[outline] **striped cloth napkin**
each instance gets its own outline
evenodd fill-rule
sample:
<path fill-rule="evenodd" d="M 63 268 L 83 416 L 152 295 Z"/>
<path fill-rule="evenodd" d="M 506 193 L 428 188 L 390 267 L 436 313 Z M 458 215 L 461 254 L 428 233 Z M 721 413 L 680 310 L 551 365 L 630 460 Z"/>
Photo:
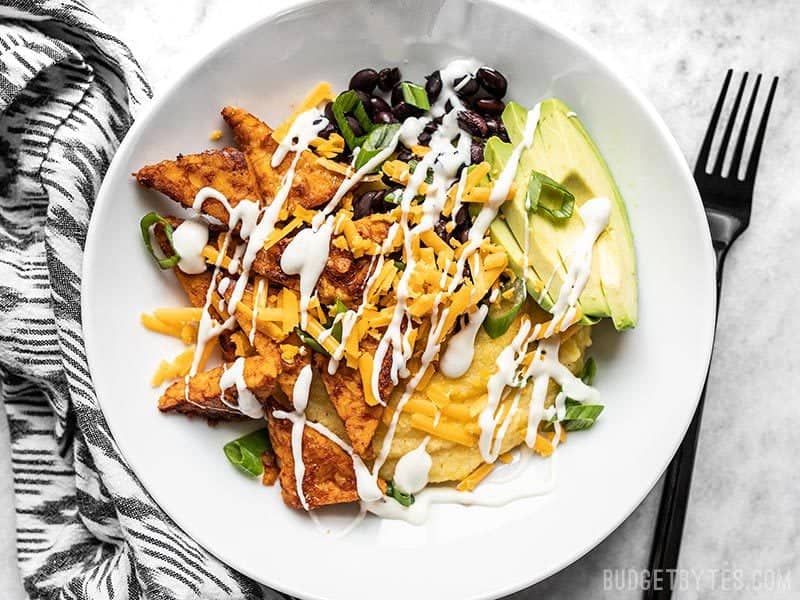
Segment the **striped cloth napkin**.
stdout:
<path fill-rule="evenodd" d="M 82 253 L 94 199 L 110 161 L 140 107 L 152 93 L 129 49 L 109 32 L 80 0 L 0 0 L 0 357 L 0 394 L 9 420 L 17 522 L 17 550 L 24 586 L 30 598 L 86 599 L 286 598 L 265 589 L 215 559 L 185 534 L 152 501 L 121 456 L 99 408 L 87 367 L 81 330 L 80 297 Z"/>

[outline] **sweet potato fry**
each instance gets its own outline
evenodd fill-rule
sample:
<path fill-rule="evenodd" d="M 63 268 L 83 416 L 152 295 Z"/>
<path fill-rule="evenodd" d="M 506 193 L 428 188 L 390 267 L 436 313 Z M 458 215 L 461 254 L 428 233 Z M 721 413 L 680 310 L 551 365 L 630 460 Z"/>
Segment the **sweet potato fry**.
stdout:
<path fill-rule="evenodd" d="M 358 500 L 355 476 L 351 456 L 334 442 L 306 425 L 302 438 L 302 454 L 305 472 L 302 484 L 303 493 L 310 509 L 332 504 L 353 502 Z M 288 420 L 275 418 L 269 410 L 267 418 L 271 442 L 280 466 L 280 478 L 282 498 L 288 506 L 298 509 L 302 506 L 297 490 L 291 441 L 292 423 Z"/>
<path fill-rule="evenodd" d="M 288 169 L 292 155 L 288 156 L 276 169 L 271 166 L 272 156 L 278 145 L 272 137 L 272 131 L 270 127 L 252 114 L 238 107 L 228 106 L 223 109 L 222 115 L 232 130 L 237 144 L 242 148 L 255 174 L 263 197 L 268 201 L 274 197 L 280 186 L 282 178 Z M 326 204 L 336 192 L 343 179 L 341 175 L 328 170 L 317 164 L 315 155 L 308 151 L 304 151 L 296 167 L 293 183 L 287 198 L 287 204 L 290 214 L 294 206 L 313 208 Z"/>
<path fill-rule="evenodd" d="M 212 187 L 222 193 L 233 207 L 244 199 L 259 201 L 261 197 L 254 176 L 249 167 L 244 154 L 235 148 L 225 148 L 221 150 L 212 150 L 190 155 L 179 155 L 175 161 L 167 160 L 144 167 L 134 174 L 139 184 L 163 193 L 185 207 L 192 207 L 197 193 L 204 187 Z M 224 223 L 228 223 L 228 211 L 217 199 L 206 199 L 201 208 L 203 212 Z"/>
<path fill-rule="evenodd" d="M 179 379 L 166 389 L 159 401 L 159 409 L 163 412 L 176 412 L 203 417 L 214 420 L 226 420 L 244 418 L 241 413 L 223 403 L 221 397 L 220 379 L 224 371 L 222 366 L 200 373 L 188 379 L 189 390 L 187 395 L 185 379 Z M 280 370 L 280 357 L 254 356 L 245 359 L 244 368 L 244 380 L 248 387 L 262 403 L 268 399 L 274 389 Z M 238 395 L 237 390 L 233 387 L 225 390 L 224 395 L 226 402 L 236 405 Z"/>

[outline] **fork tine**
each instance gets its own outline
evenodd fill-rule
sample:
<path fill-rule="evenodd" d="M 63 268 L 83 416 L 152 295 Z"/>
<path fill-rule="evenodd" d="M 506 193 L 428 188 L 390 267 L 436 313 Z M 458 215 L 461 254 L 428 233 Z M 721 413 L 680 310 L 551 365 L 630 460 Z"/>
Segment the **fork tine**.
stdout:
<path fill-rule="evenodd" d="M 721 176 L 722 169 L 726 153 L 741 101 L 748 77 L 748 73 L 746 71 L 742 77 L 739 89 L 737 94 L 727 123 L 725 129 L 713 170 L 712 175 Z"/>
<path fill-rule="evenodd" d="M 742 155 L 751 117 L 755 102 L 757 97 L 762 75 L 758 73 L 752 92 L 739 133 L 731 162 L 729 173 L 729 177 L 737 179 Z"/>
<path fill-rule="evenodd" d="M 707 165 L 711 147 L 714 136 L 732 75 L 732 69 L 728 69 L 727 73 L 704 138 L 697 160 L 695 170 L 695 177 L 699 174 L 706 174 Z"/>
<path fill-rule="evenodd" d="M 752 149 L 744 181 L 753 186 L 755 179 L 756 171 L 765 134 L 767 123 L 771 108 L 772 103 L 776 90 L 779 78 L 776 75 L 773 79 L 767 99 L 764 108 Z"/>

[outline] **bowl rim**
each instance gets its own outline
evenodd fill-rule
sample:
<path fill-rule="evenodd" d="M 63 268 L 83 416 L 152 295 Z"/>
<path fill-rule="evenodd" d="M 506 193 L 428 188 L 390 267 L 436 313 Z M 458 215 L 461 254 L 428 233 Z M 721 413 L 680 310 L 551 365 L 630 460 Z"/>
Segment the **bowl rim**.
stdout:
<path fill-rule="evenodd" d="M 97 195 L 88 227 L 82 260 L 81 315 L 84 345 L 90 376 L 95 370 L 101 349 L 91 350 L 87 340 L 93 338 L 87 317 L 89 311 L 88 292 L 95 284 L 92 268 L 92 257 L 98 253 L 98 207 L 108 202 L 110 183 L 117 171 L 124 169 L 123 162 L 117 159 L 138 141 L 140 131 L 149 127 L 150 117 L 192 77 L 219 53 L 266 24 L 305 9 L 328 3 L 335 3 L 345 0 L 298 0 L 273 7 L 266 6 L 255 20 L 207 46 L 196 58 L 181 65 L 181 72 L 146 103 L 140 106 L 133 123 L 115 152 Z M 682 180 L 678 182 L 692 198 L 693 220 L 701 222 L 703 254 L 696 258 L 708 272 L 714 274 L 716 260 L 702 200 L 684 155 L 663 119 L 649 100 L 620 68 L 616 60 L 596 48 L 579 34 L 549 23 L 516 0 L 459 0 L 465 4 L 485 4 L 496 10 L 506 10 L 593 58 L 604 75 L 627 92 L 660 135 L 660 140 L 678 166 Z M 562 562 L 528 579 L 518 578 L 492 592 L 492 597 L 501 598 L 532 586 L 570 566 L 601 543 L 631 515 L 653 489 L 676 453 L 694 416 L 709 368 L 716 327 L 714 312 L 717 296 L 715 280 L 711 276 L 706 292 L 712 300 L 705 330 L 694 332 L 696 345 L 702 344 L 703 368 L 693 386 L 696 390 L 692 412 L 687 414 L 680 438 L 676 440 L 668 457 L 644 488 L 643 492 L 615 522 L 611 522 L 601 533 Z M 159 504 L 153 493 L 139 480 L 141 487 L 182 531 L 224 564 L 261 584 L 300 598 L 328 600 L 320 596 L 309 595 L 299 588 L 293 587 L 284 582 L 267 581 L 267 577 L 236 566 L 225 555 L 207 543 L 204 536 L 188 529 Z M 98 404 L 113 436 L 114 432 L 95 388 Z M 393 0 L 370 0 L 373 6 Z M 480 598 L 470 595 L 469 600 Z"/>

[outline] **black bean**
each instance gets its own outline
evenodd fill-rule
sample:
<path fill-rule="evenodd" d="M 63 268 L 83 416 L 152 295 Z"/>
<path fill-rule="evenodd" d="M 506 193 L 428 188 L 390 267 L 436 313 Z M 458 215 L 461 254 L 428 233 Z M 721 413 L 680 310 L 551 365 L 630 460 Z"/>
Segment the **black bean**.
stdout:
<path fill-rule="evenodd" d="M 430 103 L 435 102 L 439 96 L 442 89 L 442 82 L 440 72 L 437 70 L 426 77 L 425 89 Z"/>
<path fill-rule="evenodd" d="M 456 94 L 461 98 L 468 98 L 478 92 L 480 87 L 476 79 L 470 76 L 464 76 L 454 82 L 454 86 L 456 89 Z M 469 77 L 468 82 L 462 84 L 464 77 Z"/>
<path fill-rule="evenodd" d="M 489 115 L 499 115 L 503 112 L 505 105 L 503 101 L 495 98 L 479 98 L 473 102 L 473 105 L 476 110 L 482 114 Z"/>
<path fill-rule="evenodd" d="M 362 104 L 368 113 L 371 113 L 370 95 L 361 90 L 354 90 L 359 98 Z"/>
<path fill-rule="evenodd" d="M 462 205 L 461 207 L 455 216 L 455 222 L 456 224 L 450 235 L 461 243 L 466 243 L 468 239 L 469 233 L 472 223 L 467 207 Z"/>
<path fill-rule="evenodd" d="M 438 122 L 435 120 L 429 122 L 425 125 L 424 130 L 425 132 L 432 133 L 436 131 L 440 125 L 441 121 Z"/>
<path fill-rule="evenodd" d="M 506 107 L 506 103 L 496 98 L 479 98 L 472 104 L 478 112 L 485 115 L 498 115 L 504 111 L 502 110 Z"/>
<path fill-rule="evenodd" d="M 324 108 L 324 114 L 327 119 L 331 123 L 335 126 L 337 126 L 334 114 L 332 108 L 333 102 L 328 102 Z"/>
<path fill-rule="evenodd" d="M 365 68 L 355 73 L 352 77 L 349 84 L 349 88 L 355 90 L 360 90 L 367 93 L 367 94 L 372 93 L 379 79 L 378 73 L 373 68 Z"/>
<path fill-rule="evenodd" d="M 424 131 L 418 136 L 418 140 L 419 144 L 425 146 L 429 144 L 432 138 L 432 134 L 430 132 Z"/>
<path fill-rule="evenodd" d="M 445 104 L 445 112 L 448 113 L 453 109 L 453 106 L 451 101 L 449 100 L 447 100 Z"/>
<path fill-rule="evenodd" d="M 388 111 L 382 111 L 375 113 L 372 119 L 374 123 L 381 124 L 385 124 L 398 123 L 397 119 L 392 112 Z"/>
<path fill-rule="evenodd" d="M 418 115 L 420 110 L 404 101 L 402 101 L 392 106 L 392 111 L 399 121 L 403 121 L 410 117 Z"/>
<path fill-rule="evenodd" d="M 391 91 L 391 101 L 392 105 L 396 105 L 404 100 L 402 89 L 402 84 L 408 82 L 397 82 L 393 87 Z"/>
<path fill-rule="evenodd" d="M 500 139 L 505 142 L 509 142 L 510 140 L 507 131 L 501 122 L 500 127 L 500 128 L 497 134 Z"/>
<path fill-rule="evenodd" d="M 487 126 L 489 136 L 490 135 L 496 135 L 500 130 L 501 125 L 497 118 L 490 117 L 485 119 Z"/>
<path fill-rule="evenodd" d="M 358 219 L 369 215 L 375 212 L 374 207 L 382 202 L 385 194 L 383 190 L 367 191 L 353 202 L 353 219 Z"/>
<path fill-rule="evenodd" d="M 381 112 L 387 112 L 391 110 L 391 108 L 387 102 L 378 96 L 370 96 L 368 100 L 368 107 L 371 107 L 372 111 L 376 113 Z"/>
<path fill-rule="evenodd" d="M 413 154 L 410 150 L 401 150 L 398 154 L 396 159 L 404 162 L 407 162 L 413 159 L 414 155 Z"/>
<path fill-rule="evenodd" d="M 471 220 L 469 212 L 466 206 L 462 205 L 458 211 L 455 216 L 455 222 L 457 227 L 462 226 L 466 226 L 468 229 L 471 225 Z"/>
<path fill-rule="evenodd" d="M 478 141 L 473 139 L 472 144 L 470 150 L 470 159 L 472 164 L 477 164 L 483 162 L 484 158 L 484 145 Z"/>
<path fill-rule="evenodd" d="M 385 68 L 380 70 L 378 74 L 378 87 L 385 92 L 389 92 L 396 83 L 400 81 L 401 76 L 400 71 L 396 66 L 392 68 Z"/>
<path fill-rule="evenodd" d="M 329 139 L 330 135 L 336 132 L 336 128 L 334 124 L 330 123 L 324 127 L 319 133 L 318 136 L 324 139 Z"/>
<path fill-rule="evenodd" d="M 464 110 L 458 112 L 457 120 L 460 127 L 472 135 L 483 138 L 487 136 L 488 132 L 488 128 L 486 122 L 483 117 L 471 110 Z"/>
<path fill-rule="evenodd" d="M 442 239 L 446 241 L 450 239 L 450 234 L 447 230 L 447 226 L 448 220 L 444 217 L 442 215 L 434 226 L 434 232 Z"/>
<path fill-rule="evenodd" d="M 476 73 L 476 78 L 485 91 L 498 99 L 502 98 L 505 94 L 507 90 L 507 79 L 498 71 L 489 67 L 481 67 Z"/>
<path fill-rule="evenodd" d="M 357 137 L 364 135 L 364 131 L 360 124 L 356 118 L 350 115 L 346 115 L 346 119 L 353 133 Z"/>

